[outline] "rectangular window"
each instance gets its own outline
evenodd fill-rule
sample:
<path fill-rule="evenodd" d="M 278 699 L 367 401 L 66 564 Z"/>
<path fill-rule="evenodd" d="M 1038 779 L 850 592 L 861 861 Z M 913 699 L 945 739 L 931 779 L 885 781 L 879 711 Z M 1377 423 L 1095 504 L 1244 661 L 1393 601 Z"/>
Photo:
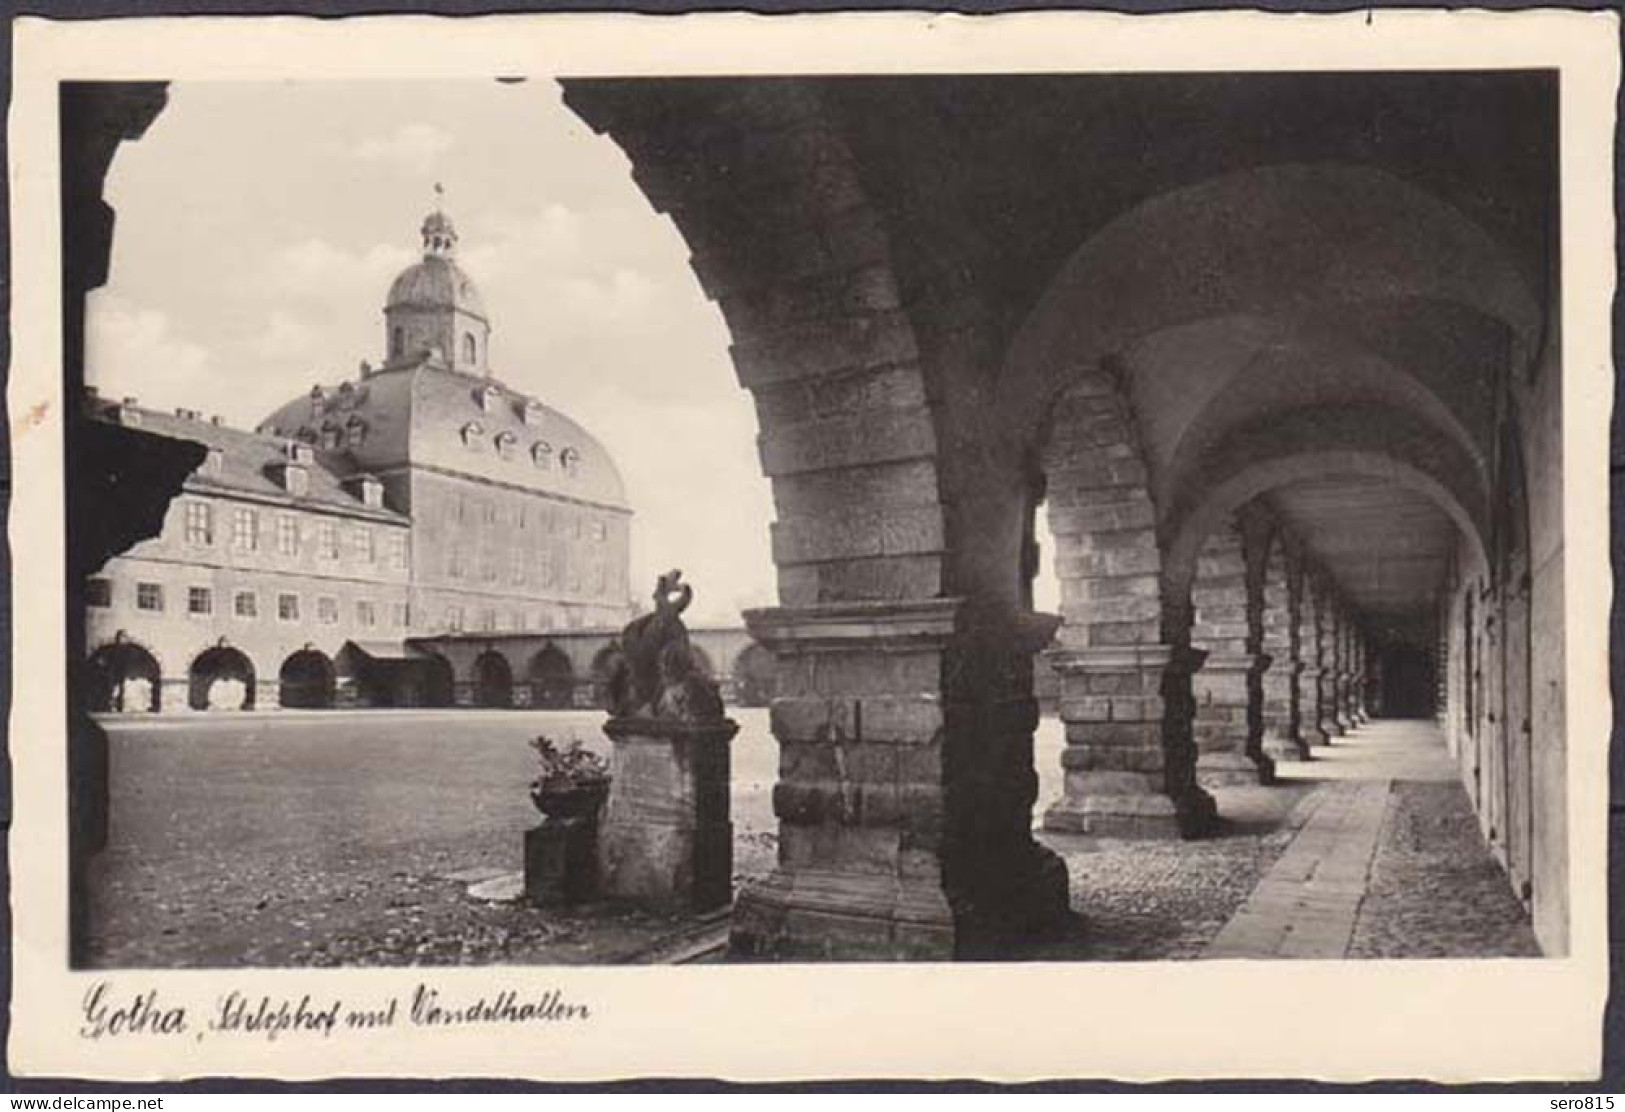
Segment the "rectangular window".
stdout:
<path fill-rule="evenodd" d="M 374 562 L 374 539 L 373 534 L 369 529 L 361 528 L 354 531 L 352 538 L 352 545 L 354 554 L 358 560 L 367 563 Z"/>
<path fill-rule="evenodd" d="M 137 583 L 137 608 L 144 611 L 161 612 L 164 608 L 163 590 L 161 585 L 153 583 Z"/>
<path fill-rule="evenodd" d="M 463 627 L 463 614 L 461 608 L 453 606 L 448 608 L 446 624 L 448 629 L 452 631 L 461 631 Z"/>
<path fill-rule="evenodd" d="M 516 547 L 510 550 L 510 578 L 512 583 L 522 585 L 525 581 L 525 567 L 526 563 L 525 554 L 522 549 Z"/>
<path fill-rule="evenodd" d="M 91 578 L 85 583 L 84 598 L 86 606 L 96 608 L 106 608 L 111 605 L 112 597 L 112 585 L 110 580 L 105 578 Z"/>
<path fill-rule="evenodd" d="M 356 620 L 358 625 L 364 628 L 373 627 L 376 623 L 376 612 L 373 602 L 369 600 L 356 600 Z"/>
<path fill-rule="evenodd" d="M 188 614 L 206 616 L 212 613 L 212 592 L 208 587 L 191 586 L 188 591 Z"/>
<path fill-rule="evenodd" d="M 391 615 L 393 625 L 398 628 L 407 628 L 410 623 L 410 615 L 408 603 L 402 602 L 397 602 L 392 605 Z"/>
<path fill-rule="evenodd" d="M 252 619 L 257 617 L 257 594 L 252 591 L 238 591 L 234 598 L 234 614 L 239 618 Z"/>
<path fill-rule="evenodd" d="M 187 543 L 196 546 L 212 546 L 213 533 L 212 529 L 213 521 L 212 506 L 207 503 L 195 501 L 188 501 L 185 507 L 185 536 Z"/>
<path fill-rule="evenodd" d="M 463 574 L 463 556 L 460 548 L 453 546 L 447 550 L 447 573 L 452 578 L 461 578 Z"/>
<path fill-rule="evenodd" d="M 258 528 L 258 516 L 255 510 L 244 508 L 239 508 L 234 511 L 232 522 L 232 543 L 234 548 L 240 551 L 253 551 L 257 550 Z"/>
<path fill-rule="evenodd" d="M 406 536 L 403 532 L 396 531 L 389 534 L 388 546 L 390 567 L 396 570 L 406 570 L 408 566 Z"/>
<path fill-rule="evenodd" d="M 495 609 L 485 609 L 481 615 L 481 630 L 489 632 L 497 630 Z"/>
<path fill-rule="evenodd" d="M 332 625 L 338 623 L 339 613 L 338 601 L 335 597 L 327 596 L 320 596 L 317 601 L 317 616 L 320 623 L 326 625 Z"/>
<path fill-rule="evenodd" d="M 318 528 L 318 545 L 319 555 L 326 560 L 336 560 L 339 555 L 339 540 L 337 524 L 330 522 L 322 522 Z"/>
<path fill-rule="evenodd" d="M 292 622 L 299 620 L 299 595 L 292 593 L 280 593 L 278 597 L 278 618 L 282 621 Z"/>
<path fill-rule="evenodd" d="M 599 541 L 605 540 L 607 535 L 607 529 L 604 521 L 594 521 L 592 524 L 591 534 L 594 540 Z"/>
<path fill-rule="evenodd" d="M 480 557 L 480 577 L 483 582 L 494 582 L 498 578 L 495 560 L 492 553 L 488 549 L 481 552 Z"/>
<path fill-rule="evenodd" d="M 277 529 L 278 549 L 281 554 L 289 556 L 294 556 L 298 554 L 300 537 L 298 521 L 293 515 L 283 514 L 278 517 Z"/>

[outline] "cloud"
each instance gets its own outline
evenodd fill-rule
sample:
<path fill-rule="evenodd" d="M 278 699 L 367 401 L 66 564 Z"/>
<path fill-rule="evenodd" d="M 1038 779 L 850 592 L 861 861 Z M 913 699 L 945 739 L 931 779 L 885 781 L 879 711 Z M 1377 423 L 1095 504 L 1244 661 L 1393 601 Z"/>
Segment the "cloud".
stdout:
<path fill-rule="evenodd" d="M 352 148 L 356 156 L 366 160 L 390 162 L 408 169 L 423 172 L 428 172 L 455 143 L 453 135 L 430 124 L 411 123 L 400 126 L 386 136 L 369 138 Z"/>
<path fill-rule="evenodd" d="M 308 354 L 316 347 L 318 336 L 317 331 L 284 309 L 274 309 L 264 331 L 249 343 L 251 350 L 260 357 L 270 360 L 278 360 Z"/>
<path fill-rule="evenodd" d="M 416 255 L 398 244 L 377 244 L 359 254 L 346 251 L 316 236 L 277 248 L 269 257 L 265 268 L 268 288 L 280 294 L 326 302 L 332 299 L 336 291 L 350 292 L 360 289 L 374 292 L 381 298 L 385 286 L 393 276 L 412 262 Z"/>
<path fill-rule="evenodd" d="M 107 392 L 119 387 L 135 394 L 143 384 L 177 385 L 204 379 L 212 373 L 210 351 L 202 345 L 176 335 L 166 314 L 108 294 L 92 297 L 86 321 L 86 380 Z"/>

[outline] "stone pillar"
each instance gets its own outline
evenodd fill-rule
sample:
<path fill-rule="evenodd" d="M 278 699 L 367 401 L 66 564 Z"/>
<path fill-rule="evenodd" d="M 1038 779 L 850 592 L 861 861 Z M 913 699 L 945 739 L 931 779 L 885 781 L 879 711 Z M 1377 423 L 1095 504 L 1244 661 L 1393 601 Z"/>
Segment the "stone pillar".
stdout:
<path fill-rule="evenodd" d="M 1251 695 L 1265 659 L 1253 650 L 1249 616 L 1247 570 L 1241 532 L 1234 521 L 1228 521 L 1208 536 L 1198 557 L 1195 580 L 1192 587 L 1191 647 L 1206 654 L 1202 668 L 1192 677 L 1195 700 L 1194 729 L 1197 751 L 1196 775 L 1203 788 L 1273 781 L 1273 762 L 1259 748 L 1250 752 Z"/>
<path fill-rule="evenodd" d="M 1033 654 L 1053 638 L 1056 618 L 1029 614 L 993 619 L 960 598 L 839 604 L 748 611 L 744 617 L 754 638 L 778 656 L 777 681 L 770 720 L 782 754 L 773 805 L 779 821 L 779 863 L 768 877 L 745 888 L 735 905 L 731 949 L 740 958 L 945 959 L 989 954 L 1012 940 L 1031 940 L 1060 927 L 1069 918 L 1066 866 L 1033 840 L 1031 810 L 1038 789 L 1031 752 L 1038 711 L 1031 692 Z"/>
<path fill-rule="evenodd" d="M 615 716 L 603 725 L 613 744 L 610 793 L 599 837 L 598 868 L 601 891 L 606 897 L 700 912 L 729 903 L 732 893 L 732 827 L 730 819 L 730 744 L 739 727 L 729 718 L 695 722 Z"/>
<path fill-rule="evenodd" d="M 1347 678 L 1345 698 L 1348 718 L 1351 727 L 1357 727 L 1365 723 L 1362 704 L 1363 676 L 1360 636 L 1358 629 L 1351 620 L 1346 640 L 1346 674 Z"/>
<path fill-rule="evenodd" d="M 472 708 L 475 704 L 475 685 L 472 680 L 456 679 L 453 685 L 453 702 L 456 707 Z"/>
<path fill-rule="evenodd" d="M 1323 706 L 1324 687 L 1321 676 L 1323 611 L 1325 600 L 1311 573 L 1305 570 L 1302 580 L 1302 642 L 1303 666 L 1299 674 L 1300 706 L 1300 730 L 1310 746 L 1330 744 L 1330 737 L 1324 727 L 1325 717 Z"/>
<path fill-rule="evenodd" d="M 1329 588 L 1322 582 L 1317 587 L 1321 604 L 1317 611 L 1319 619 L 1318 658 L 1320 695 L 1318 707 L 1319 718 L 1318 727 L 1327 744 L 1334 738 L 1342 736 L 1343 730 L 1337 719 L 1338 684 L 1337 637 L 1339 622 L 1337 603 Z"/>
<path fill-rule="evenodd" d="M 189 678 L 165 676 L 159 681 L 159 700 L 158 709 L 162 712 L 183 711 L 189 709 L 190 689 Z"/>
<path fill-rule="evenodd" d="M 253 710 L 269 710 L 280 709 L 280 683 L 275 679 L 258 678 L 254 684 L 254 695 Z"/>
<path fill-rule="evenodd" d="M 1061 680 L 1067 746 L 1063 753 L 1064 796 L 1044 814 L 1045 831 L 1115 837 L 1153 838 L 1194 837 L 1210 828 L 1217 814 L 1212 797 L 1197 784 L 1195 750 L 1191 732 L 1192 705 L 1190 677 L 1202 664 L 1202 652 L 1159 644 L 1055 650 L 1048 658 Z"/>
<path fill-rule="evenodd" d="M 1353 729 L 1356 725 L 1352 712 L 1352 669 L 1350 657 L 1350 641 L 1351 619 L 1346 605 L 1340 603 L 1337 612 L 1338 621 L 1335 645 L 1336 667 L 1336 700 L 1334 708 L 1334 716 L 1340 729 L 1345 733 Z"/>
<path fill-rule="evenodd" d="M 1257 576 L 1257 614 L 1260 652 L 1267 662 L 1259 682 L 1261 749 L 1273 760 L 1308 760 L 1309 747 L 1300 734 L 1298 717 L 1297 674 L 1301 668 L 1298 643 L 1300 622 L 1297 597 L 1291 588 L 1285 543 L 1279 534 L 1265 538 L 1265 558 Z"/>

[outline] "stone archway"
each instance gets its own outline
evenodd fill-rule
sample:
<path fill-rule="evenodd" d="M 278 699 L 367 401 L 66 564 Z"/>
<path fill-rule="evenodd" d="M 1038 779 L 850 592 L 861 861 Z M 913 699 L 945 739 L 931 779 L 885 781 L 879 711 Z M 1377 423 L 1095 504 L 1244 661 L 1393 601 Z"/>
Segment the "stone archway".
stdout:
<path fill-rule="evenodd" d="M 505 656 L 496 650 L 488 649 L 475 658 L 471 670 L 473 706 L 484 708 L 511 708 L 513 704 L 513 680 L 512 669 Z"/>
<path fill-rule="evenodd" d="M 323 653 L 312 648 L 307 648 L 295 652 L 285 659 L 279 670 L 279 703 L 283 708 L 298 709 L 329 709 L 335 705 L 336 671 L 334 663 Z"/>
<path fill-rule="evenodd" d="M 549 645 L 535 653 L 527 666 L 527 676 L 531 689 L 530 705 L 534 708 L 551 709 L 568 709 L 573 705 L 575 685 L 574 671 L 568 656 L 556 646 Z"/>
<path fill-rule="evenodd" d="M 88 683 L 88 710 L 117 713 L 154 712 L 161 710 L 161 666 L 151 652 L 135 642 L 120 639 L 102 646 L 92 653 L 87 663 Z"/>
<path fill-rule="evenodd" d="M 194 710 L 252 710 L 255 704 L 255 670 L 251 661 L 241 650 L 222 644 L 206 649 L 196 657 L 189 668 L 189 706 Z"/>

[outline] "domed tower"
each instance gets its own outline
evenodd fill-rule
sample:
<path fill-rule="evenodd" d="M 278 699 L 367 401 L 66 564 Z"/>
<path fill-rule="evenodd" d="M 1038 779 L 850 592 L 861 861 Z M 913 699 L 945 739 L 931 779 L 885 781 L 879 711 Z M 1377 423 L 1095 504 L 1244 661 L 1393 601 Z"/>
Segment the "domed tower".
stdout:
<path fill-rule="evenodd" d="M 437 353 L 440 361 L 453 370 L 476 375 L 488 375 L 489 319 L 476 286 L 454 260 L 458 236 L 452 220 L 437 208 L 422 222 L 423 259 L 402 272 L 391 285 L 385 305 L 387 366 L 416 359 L 427 353 Z"/>

